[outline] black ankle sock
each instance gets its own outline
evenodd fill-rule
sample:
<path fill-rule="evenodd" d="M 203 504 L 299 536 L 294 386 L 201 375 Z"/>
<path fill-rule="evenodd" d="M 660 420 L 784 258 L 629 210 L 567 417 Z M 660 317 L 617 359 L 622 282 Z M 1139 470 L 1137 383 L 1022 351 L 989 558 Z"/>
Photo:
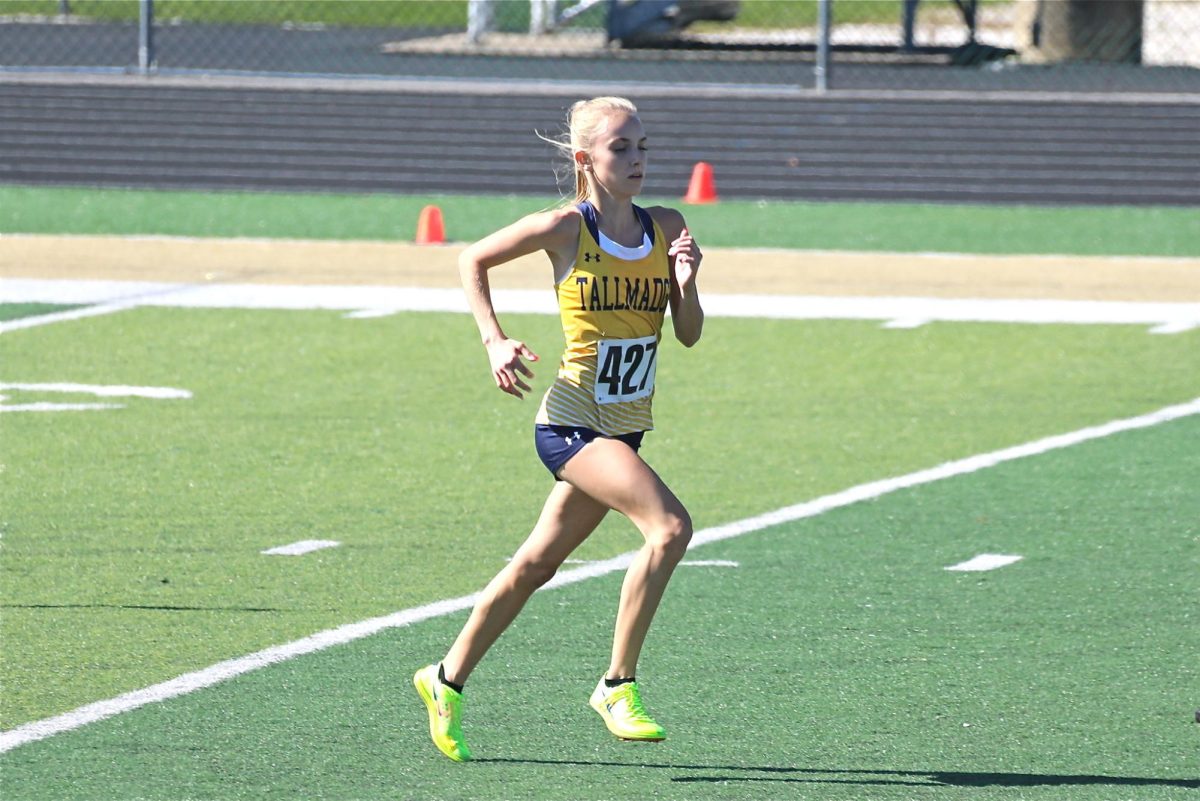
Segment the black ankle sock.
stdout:
<path fill-rule="evenodd" d="M 438 672 L 438 678 L 441 683 L 461 694 L 464 692 L 464 685 L 454 683 L 447 680 L 445 674 L 443 665 L 439 663 Z"/>
<path fill-rule="evenodd" d="M 621 677 L 613 679 L 604 678 L 604 683 L 606 687 L 613 688 L 625 683 L 630 683 L 635 681 L 635 677 L 629 676 L 631 677 Z"/>

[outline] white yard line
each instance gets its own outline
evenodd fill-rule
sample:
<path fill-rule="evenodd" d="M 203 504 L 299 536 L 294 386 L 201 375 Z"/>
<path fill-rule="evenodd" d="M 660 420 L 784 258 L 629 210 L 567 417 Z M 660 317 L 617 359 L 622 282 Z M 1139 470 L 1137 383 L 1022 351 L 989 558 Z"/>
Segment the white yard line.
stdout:
<path fill-rule="evenodd" d="M 66 322 L 119 312 L 145 305 L 153 305 L 155 295 L 171 295 L 177 297 L 193 290 L 197 285 L 174 283 L 163 283 L 128 281 L 51 281 L 19 279 L 4 279 L 0 284 L 0 300 L 7 303 L 24 302 L 40 302 L 84 306 L 80 308 L 0 322 L 0 334 L 61 322 Z M 28 300 L 45 295 L 50 300 Z M 37 288 L 42 285 L 49 285 L 50 289 Z M 169 307 L 177 302 L 166 302 Z"/>
<path fill-rule="evenodd" d="M 137 397 L 153 399 L 189 399 L 193 394 L 187 390 L 173 388 L 118 385 L 95 385 L 71 383 L 36 383 L 0 382 L 0 391 L 20 391 L 46 393 L 88 394 L 100 397 Z M 98 403 L 66 403 L 40 402 L 21 404 L 7 404 L 8 396 L 0 394 L 0 413 L 25 412 L 52 412 L 106 410 L 125 408 L 120 404 Z"/>
<path fill-rule="evenodd" d="M 688 567 L 692 566 L 701 567 L 740 567 L 739 563 L 735 561 L 725 560 L 682 560 L 678 566 L 681 567 Z M 567 559 L 562 564 L 576 564 L 580 565 L 595 564 L 601 560 Z"/>
<path fill-rule="evenodd" d="M 120 404 L 75 404 L 39 402 L 38 403 L 7 405 L 0 405 L 0 413 L 33 412 L 93 411 L 98 410 L 108 410 L 125 408 Z"/>
<path fill-rule="evenodd" d="M 1065 259 L 1079 259 L 1091 262 L 1114 262 L 1125 263 L 1135 259 L 1141 263 L 1189 265 L 1197 261 L 1195 256 L 1157 256 L 1126 254 L 1030 253 L 980 253 L 961 251 L 913 251 L 853 250 L 818 248 L 792 248 L 776 246 L 739 246 L 735 247 L 704 247 L 705 253 L 726 252 L 757 254 L 779 254 L 805 256 L 868 257 L 874 259 L 915 258 L 956 262 L 978 259 L 1018 259 L 1028 261 L 1057 261 Z M 115 243 L 126 242 L 177 243 L 187 245 L 206 246 L 230 244 L 244 244 L 269 246 L 284 245 L 312 246 L 320 248 L 342 245 L 362 245 L 404 248 L 413 247 L 420 251 L 464 248 L 471 243 L 451 241 L 437 247 L 417 246 L 411 242 L 380 239 L 318 239 L 289 237 L 233 236 L 216 237 L 160 234 L 94 234 L 60 233 L 53 234 L 17 232 L 3 234 L 4 239 L 11 241 L 77 240 L 87 242 L 105 240 Z"/>
<path fill-rule="evenodd" d="M 314 551 L 341 546 L 341 542 L 326 540 L 305 540 L 260 551 L 264 555 L 273 555 L 296 556 L 303 555 Z"/>
<path fill-rule="evenodd" d="M 1024 558 L 1018 555 L 980 554 L 972 558 L 957 564 L 945 567 L 946 571 L 973 572 L 989 571 L 1012 564 Z"/>
<path fill-rule="evenodd" d="M 171 680 L 0 733 L 0 753 L 156 702 L 187 694 L 267 666 L 366 637 L 383 630 L 401 627 L 471 609 L 479 595 L 475 593 L 337 627 L 288 643 L 214 665 Z M 996 465 L 1136 429 L 1147 428 L 1200 413 L 1200 397 L 1189 402 L 1168 407 L 1141 416 L 1114 421 L 951 462 L 898 477 L 867 483 L 827 496 L 721 526 L 704 529 L 694 535 L 690 548 L 697 547 L 805 518 L 904 489 L 978 471 Z M 633 551 L 560 573 L 542 588 L 547 591 L 626 569 L 637 552 Z"/>
<path fill-rule="evenodd" d="M 100 397 L 136 397 L 154 399 L 191 399 L 192 393 L 187 390 L 165 387 L 115 385 L 97 385 L 70 383 L 22 383 L 0 382 L 0 390 L 20 390 L 34 392 L 91 394 Z"/>
<path fill-rule="evenodd" d="M 4 333 L 61 322 L 66 322 L 114 313 L 133 308 L 133 304 L 114 302 L 94 305 L 76 309 L 21 318 L 0 322 L 0 333 Z"/>
<path fill-rule="evenodd" d="M 6 302 L 91 304 L 87 308 L 0 323 L 0 333 L 142 306 L 184 308 L 215 308 L 344 311 L 354 318 L 367 320 L 405 311 L 470 312 L 462 290 L 387 286 L 315 286 L 240 284 L 199 284 L 73 280 L 5 279 L 2 294 Z M 932 322 L 978 322 L 1032 324 L 1122 324 L 1147 326 L 1157 333 L 1172 334 L 1200 328 L 1200 303 L 1015 299 L 960 299 L 909 297 L 857 297 L 707 294 L 704 299 L 706 315 L 717 317 L 878 321 L 892 328 L 910 328 Z M 505 313 L 559 314 L 553 294 L 546 290 L 495 290 L 492 295 L 498 312 Z"/>

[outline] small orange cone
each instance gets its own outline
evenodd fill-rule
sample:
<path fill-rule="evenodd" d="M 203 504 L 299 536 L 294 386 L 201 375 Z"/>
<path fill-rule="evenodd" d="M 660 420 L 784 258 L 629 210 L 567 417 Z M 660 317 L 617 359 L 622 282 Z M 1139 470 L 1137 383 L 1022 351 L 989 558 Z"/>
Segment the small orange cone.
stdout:
<path fill-rule="evenodd" d="M 699 162 L 695 164 L 686 196 L 683 201 L 690 204 L 704 204 L 717 202 L 717 198 L 712 167 L 709 163 Z"/>
<path fill-rule="evenodd" d="M 417 225 L 415 244 L 420 245 L 435 245 L 444 244 L 445 240 L 444 227 L 442 213 L 439 207 L 435 205 L 428 205 L 421 210 Z"/>

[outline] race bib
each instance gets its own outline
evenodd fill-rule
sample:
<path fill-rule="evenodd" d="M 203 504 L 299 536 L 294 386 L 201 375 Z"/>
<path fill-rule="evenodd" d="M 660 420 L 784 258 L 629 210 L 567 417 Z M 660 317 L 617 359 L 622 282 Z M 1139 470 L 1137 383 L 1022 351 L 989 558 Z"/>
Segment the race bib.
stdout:
<path fill-rule="evenodd" d="M 598 405 L 632 401 L 647 397 L 653 392 L 656 368 L 657 338 L 653 336 L 633 339 L 603 340 L 598 343 L 598 371 L 595 383 L 595 398 Z"/>

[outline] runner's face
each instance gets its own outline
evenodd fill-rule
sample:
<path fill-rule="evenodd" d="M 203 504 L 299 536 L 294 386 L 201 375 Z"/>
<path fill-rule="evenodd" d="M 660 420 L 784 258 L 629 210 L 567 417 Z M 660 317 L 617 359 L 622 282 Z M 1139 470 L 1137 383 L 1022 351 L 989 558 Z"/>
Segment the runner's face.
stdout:
<path fill-rule="evenodd" d="M 640 193 L 644 179 L 647 157 L 647 140 L 641 121 L 637 116 L 624 113 L 609 114 L 604 125 L 596 136 L 590 154 L 590 162 L 593 176 L 600 185 L 615 195 L 633 196 Z"/>

